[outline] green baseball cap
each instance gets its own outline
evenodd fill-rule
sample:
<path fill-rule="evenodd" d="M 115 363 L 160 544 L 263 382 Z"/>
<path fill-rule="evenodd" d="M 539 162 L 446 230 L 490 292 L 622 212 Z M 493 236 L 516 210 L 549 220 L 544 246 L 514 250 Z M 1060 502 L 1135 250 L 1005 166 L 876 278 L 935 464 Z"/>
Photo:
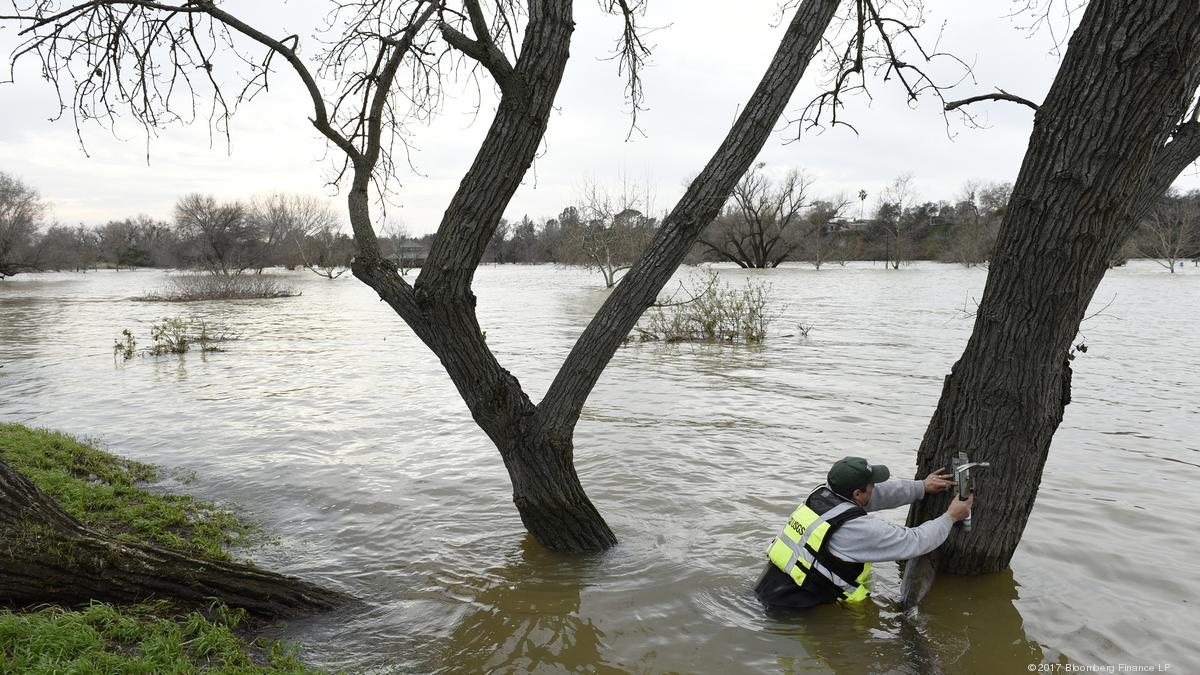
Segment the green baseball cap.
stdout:
<path fill-rule="evenodd" d="M 865 490 L 868 484 L 884 482 L 890 477 L 890 470 L 885 465 L 870 465 L 864 458 L 849 456 L 834 463 L 827 476 L 827 483 L 833 491 L 844 496 L 849 496 L 857 489 Z"/>

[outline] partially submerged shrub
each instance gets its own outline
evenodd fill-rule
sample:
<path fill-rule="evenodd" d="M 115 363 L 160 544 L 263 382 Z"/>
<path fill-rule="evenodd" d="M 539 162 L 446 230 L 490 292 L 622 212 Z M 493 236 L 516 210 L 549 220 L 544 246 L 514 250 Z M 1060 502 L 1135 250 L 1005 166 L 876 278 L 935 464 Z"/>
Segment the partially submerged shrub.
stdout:
<path fill-rule="evenodd" d="M 163 317 L 160 323 L 153 325 L 150 330 L 152 345 L 141 350 L 137 349 L 137 341 L 132 332 L 125 328 L 114 345 L 114 354 L 124 360 L 129 360 L 138 354 L 155 356 L 167 354 L 183 354 L 194 348 L 202 352 L 221 351 L 217 343 L 238 339 L 236 335 L 226 330 L 210 327 L 203 319 L 184 317 Z"/>
<path fill-rule="evenodd" d="M 300 291 L 285 285 L 278 278 L 267 275 L 227 275 L 187 274 L 169 277 L 163 288 L 134 299 L 140 301 L 185 302 L 216 300 L 264 299 L 300 296 Z"/>
<path fill-rule="evenodd" d="M 692 276 L 691 289 L 704 288 L 700 293 L 692 292 L 689 300 L 676 301 L 672 298 L 654 305 L 643 317 L 643 324 L 634 328 L 637 334 L 631 338 L 643 341 L 661 340 L 668 342 L 695 341 L 757 343 L 765 339 L 768 326 L 775 316 L 769 307 L 771 303 L 771 285 L 767 282 L 747 279 L 744 288 L 733 288 L 726 282 L 719 281 L 717 271 L 707 270 L 699 278 Z"/>

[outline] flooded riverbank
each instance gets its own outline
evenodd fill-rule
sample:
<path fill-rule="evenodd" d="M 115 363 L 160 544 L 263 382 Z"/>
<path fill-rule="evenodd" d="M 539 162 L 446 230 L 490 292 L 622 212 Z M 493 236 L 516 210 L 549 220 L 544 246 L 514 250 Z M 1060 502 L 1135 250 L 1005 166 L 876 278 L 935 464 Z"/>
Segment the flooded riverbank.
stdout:
<path fill-rule="evenodd" d="M 189 493 L 228 503 L 280 535 L 281 544 L 249 553 L 263 566 L 308 577 L 369 600 L 370 610 L 351 616 L 320 617 L 282 627 L 276 635 L 303 642 L 309 663 L 386 672 L 575 671 L 590 665 L 600 672 L 918 672 L 917 629 L 946 672 L 1024 672 L 1029 662 L 1068 660 L 1081 665 L 1170 664 L 1175 673 L 1200 669 L 1200 641 L 1179 628 L 1200 623 L 1200 611 L 1184 582 L 1199 573 L 1190 515 L 1200 504 L 1192 487 L 1200 477 L 1200 350 L 1200 271 L 1171 275 L 1149 262 L 1110 271 L 1080 336 L 1091 348 L 1075 361 L 1074 400 L 1055 439 L 1038 501 L 1009 573 L 974 579 L 938 579 L 915 628 L 902 623 L 893 606 L 900 585 L 895 564 L 878 565 L 874 601 L 859 611 L 825 607 L 802 621 L 765 617 L 751 593 L 765 546 L 798 501 L 837 457 L 856 453 L 890 465 L 895 476 L 912 476 L 916 450 L 947 372 L 965 344 L 986 271 L 927 263 L 895 272 L 866 264 L 821 269 L 721 270 L 736 285 L 745 276 L 769 280 L 782 311 L 763 347 L 638 344 L 620 350 L 587 403 L 575 440 L 581 480 L 622 543 L 606 554 L 580 560 L 547 553 L 528 541 L 513 507 L 505 469 L 435 359 L 369 289 L 351 278 L 329 281 L 301 272 L 285 276 L 304 295 L 285 299 L 178 305 L 128 302 L 163 281 L 158 271 L 22 275 L 0 284 L 0 419 L 97 437 L 115 452 L 199 474 Z M 595 274 L 547 266 L 483 267 L 476 277 L 480 322 L 499 358 L 537 401 L 604 293 Z M 124 327 L 143 332 L 151 322 L 179 314 L 192 314 L 242 333 L 224 352 L 114 361 L 110 345 Z"/>

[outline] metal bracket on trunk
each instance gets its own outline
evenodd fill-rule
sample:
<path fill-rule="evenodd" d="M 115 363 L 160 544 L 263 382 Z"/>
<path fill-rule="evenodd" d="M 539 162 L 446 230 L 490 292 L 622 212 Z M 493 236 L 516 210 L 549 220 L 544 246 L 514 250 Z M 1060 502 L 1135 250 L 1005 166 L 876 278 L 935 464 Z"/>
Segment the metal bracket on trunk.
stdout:
<path fill-rule="evenodd" d="M 952 460 L 952 470 L 958 491 L 958 499 L 965 500 L 974 492 L 971 470 L 990 466 L 990 462 L 970 462 L 966 451 L 961 451 Z M 971 516 L 968 515 L 961 523 L 955 524 L 967 532 L 972 529 Z"/>

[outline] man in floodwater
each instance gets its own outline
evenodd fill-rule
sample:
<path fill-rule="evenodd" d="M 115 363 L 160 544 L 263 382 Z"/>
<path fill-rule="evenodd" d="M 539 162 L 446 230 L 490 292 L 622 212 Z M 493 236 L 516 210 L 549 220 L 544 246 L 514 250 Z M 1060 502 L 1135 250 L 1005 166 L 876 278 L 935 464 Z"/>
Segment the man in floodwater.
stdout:
<path fill-rule="evenodd" d="M 885 465 L 871 465 L 861 457 L 845 457 L 835 463 L 828 473 L 826 483 L 817 487 L 792 514 L 782 532 L 767 550 L 769 559 L 755 589 L 756 595 L 770 609 L 803 609 L 835 601 L 858 602 L 868 597 L 867 581 L 871 563 L 910 559 L 930 552 L 946 541 L 954 524 L 969 516 L 974 496 L 964 501 L 955 498 L 944 515 L 913 528 L 900 526 L 867 514 L 872 511 L 908 505 L 930 494 L 944 491 L 955 485 L 944 468 L 934 472 L 923 480 L 888 480 L 891 474 Z"/>

